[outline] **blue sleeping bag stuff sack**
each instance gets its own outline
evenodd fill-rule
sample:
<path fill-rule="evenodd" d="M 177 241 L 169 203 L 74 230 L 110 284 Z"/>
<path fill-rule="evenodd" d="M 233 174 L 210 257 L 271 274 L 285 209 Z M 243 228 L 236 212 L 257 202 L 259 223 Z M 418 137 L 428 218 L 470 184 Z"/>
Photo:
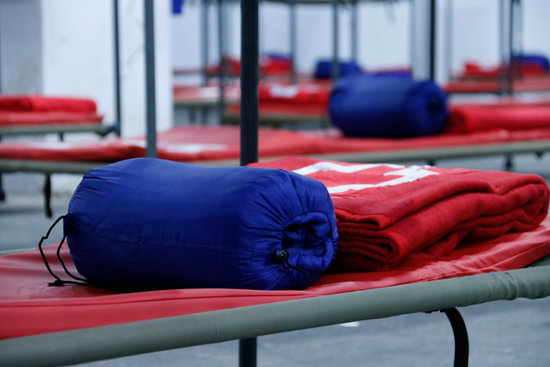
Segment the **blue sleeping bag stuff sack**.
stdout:
<path fill-rule="evenodd" d="M 356 137 L 403 138 L 436 134 L 441 132 L 448 114 L 447 97 L 443 90 L 432 81 L 416 81 L 406 75 L 363 75 L 341 79 L 335 83 L 329 99 L 329 111 L 332 123 L 346 135 Z"/>
<path fill-rule="evenodd" d="M 325 186 L 316 180 L 283 170 L 252 167 L 207 167 L 155 159 L 139 158 L 120 162 L 88 171 L 71 199 L 64 227 L 71 255 L 78 271 L 91 283 L 115 288 L 144 289 L 199 287 L 214 287 L 260 289 L 280 289 L 303 288 L 315 281 L 329 266 L 335 255 L 338 236 L 333 205 Z"/>

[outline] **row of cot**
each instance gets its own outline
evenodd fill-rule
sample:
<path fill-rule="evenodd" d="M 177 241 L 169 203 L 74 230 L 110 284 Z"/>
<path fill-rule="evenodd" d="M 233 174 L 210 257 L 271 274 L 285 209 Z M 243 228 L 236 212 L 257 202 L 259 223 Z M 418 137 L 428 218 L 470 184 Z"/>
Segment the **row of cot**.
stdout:
<path fill-rule="evenodd" d="M 374 104 L 383 100 L 378 96 L 359 94 L 359 89 L 369 87 L 374 90 L 389 91 L 380 81 L 376 83 L 377 77 L 385 77 L 412 78 L 409 72 L 404 69 L 386 70 L 366 73 L 353 63 L 341 62 L 342 77 L 347 80 L 347 86 L 342 86 L 343 80 L 333 82 L 329 79 L 330 61 L 320 61 L 315 70 L 315 77 L 294 82 L 282 79 L 274 80 L 270 78 L 259 83 L 259 114 L 260 122 L 276 126 L 293 122 L 317 120 L 335 122 L 332 106 L 329 106 L 335 94 L 343 89 L 350 91 L 355 89 L 356 99 L 350 98 L 351 93 L 333 103 L 334 110 L 343 111 L 348 115 L 353 115 L 360 119 L 364 118 L 356 108 L 364 101 L 372 98 Z M 441 91 L 448 95 L 459 93 L 493 93 L 502 90 L 502 82 L 508 86 L 507 91 L 544 91 L 550 88 L 546 59 L 537 60 L 536 64 L 524 63 L 521 69 L 514 65 L 513 81 L 499 76 L 508 70 L 504 67 L 485 69 L 471 63 L 467 64 L 465 71 L 448 83 L 441 86 Z M 215 83 L 202 86 L 175 85 L 174 90 L 174 106 L 188 108 L 209 106 L 225 108 L 225 121 L 236 123 L 239 119 L 239 108 L 238 104 L 240 91 L 238 84 L 223 85 L 222 90 Z M 405 86 L 397 86 L 396 93 L 403 93 Z M 529 60 L 535 56 L 524 56 L 524 60 Z"/>
<path fill-rule="evenodd" d="M 296 157 L 254 164 L 250 167 L 204 167 L 154 159 L 131 159 L 89 171 L 73 196 L 63 223 L 70 250 L 54 245 L 0 257 L 0 315 L 2 319 L 0 348 L 4 362 L 43 365 L 76 362 L 148 351 L 248 337 L 333 323 L 444 309 L 457 329 L 453 307 L 519 297 L 537 298 L 549 296 L 547 257 L 550 253 L 550 233 L 547 219 L 549 191 L 544 181 L 536 175 L 380 164 L 356 164 Z M 456 336 L 458 344 L 466 342 L 463 329 Z M 64 350 L 50 348 L 61 341 Z"/>
<path fill-rule="evenodd" d="M 275 302 L 274 307 L 280 306 L 280 301 L 306 299 L 313 304 L 323 295 L 332 295 L 364 297 L 375 304 L 377 299 L 396 300 L 386 292 L 390 285 L 414 283 L 403 291 L 417 293 L 407 310 L 397 309 L 386 315 L 444 308 L 464 304 L 464 299 L 455 302 L 434 297 L 433 288 L 421 290 L 427 283 L 438 288 L 440 283 L 425 282 L 455 276 L 468 287 L 469 304 L 500 298 L 531 297 L 543 297 L 547 295 L 547 266 L 511 271 L 528 265 L 548 254 L 548 226 L 544 221 L 541 226 L 520 235 L 508 234 L 464 248 L 439 261 L 413 262 L 388 271 L 329 275 L 303 291 L 268 291 L 232 289 L 220 293 L 219 289 L 197 288 L 186 291 L 172 290 L 130 293 L 119 293 L 94 286 L 66 286 L 59 288 L 46 288 L 49 275 L 40 263 L 40 256 L 36 251 L 2 257 L 3 285 L 3 319 L 14 321 L 6 325 L 6 337 L 13 338 L 12 332 L 31 334 L 54 331 L 50 327 L 54 325 L 60 330 L 107 325 L 175 316 L 166 322 L 189 321 L 188 316 L 198 316 L 199 323 L 215 319 L 219 310 L 233 308 L 231 315 L 244 315 L 249 318 L 259 308 L 246 309 L 241 307 Z M 401 139 L 374 139 L 339 136 L 337 131 L 296 132 L 274 129 L 260 129 L 260 156 L 265 157 L 281 155 L 326 154 L 344 151 L 353 155 L 365 150 L 365 144 L 378 142 L 380 148 L 411 142 L 409 148 L 425 147 L 442 136 Z M 234 160 L 238 154 L 238 129 L 228 126 L 216 127 L 180 127 L 159 136 L 159 156 L 173 160 Z M 89 153 L 95 151 L 110 157 L 98 164 L 144 155 L 144 139 L 124 138 L 89 144 L 59 143 L 1 143 L 7 154 L 16 154 L 15 160 L 25 161 L 25 154 L 30 153 L 32 160 L 47 152 L 69 163 L 80 154 L 85 161 L 102 161 Z M 538 127 L 533 129 L 490 130 L 471 134 L 480 142 L 498 147 L 501 143 L 509 150 L 513 144 L 527 140 L 544 142 L 547 136 L 542 133 L 546 129 Z M 439 158 L 444 152 L 438 145 L 464 147 L 464 135 L 447 133 L 443 139 L 435 143 L 434 158 Z M 520 287 L 513 292 L 507 286 L 499 287 L 494 284 L 504 282 L 503 278 L 513 278 L 515 282 L 528 282 L 530 286 Z M 359 317 L 369 318 L 379 314 L 379 309 L 364 309 Z M 110 335 L 115 335 L 126 327 L 141 327 L 140 323 L 109 329 Z M 40 297 L 33 291 L 27 295 L 22 289 L 33 289 L 40 284 Z M 382 295 L 377 296 L 377 292 L 359 293 L 372 288 L 381 288 Z M 220 341 L 229 336 L 206 337 L 208 341 Z M 280 167 L 295 171 L 305 168 L 292 163 L 292 167 Z M 30 338 L 29 343 L 43 343 L 44 338 Z M 112 353 L 112 346 L 94 357 Z M 290 149 L 286 152 L 278 150 L 282 142 Z M 526 108 L 521 104 L 508 104 L 509 108 Z M 49 247 L 45 256 L 49 257 L 57 251 Z M 33 309 L 28 302 L 28 296 L 34 298 L 32 304 L 40 309 Z M 97 346 L 88 346 L 82 349 L 97 352 Z M 182 316 L 181 308 L 185 303 L 188 315 Z M 485 111 L 496 106 L 475 106 Z M 487 290 L 492 283 L 492 296 L 487 298 Z M 418 297 L 431 298 L 430 302 L 420 302 Z M 179 345 L 188 345 L 192 342 L 184 338 Z M 441 288 L 458 283 L 442 282 Z M 88 307 L 77 307 L 83 302 L 91 302 Z M 495 272 L 490 274 L 468 276 L 480 272 Z M 159 313 L 150 314 L 152 304 Z M 62 256 L 70 263 L 67 252 L 62 252 Z M 463 292 L 456 292 L 454 296 L 468 296 Z M 19 269 L 18 275 L 9 270 L 15 267 Z M 63 271 L 63 267 L 55 266 L 53 271 Z M 89 313 L 96 315 L 90 324 Z M 464 259 L 471 259 L 474 263 L 465 264 Z M 17 339 L 4 343 L 6 348 Z M 549 201 L 539 194 L 543 204 Z M 224 131 L 218 135 L 212 133 L 219 129 Z M 350 145 L 344 147 L 337 145 L 343 142 Z M 468 145 L 471 154 L 474 145 Z M 49 320 L 46 325 L 39 320 Z M 269 323 L 265 320 L 255 325 Z M 38 144 L 37 150 L 29 149 Z M 396 295 L 402 300 L 403 293 Z M 146 325 L 156 327 L 154 322 Z M 132 303 L 136 308 L 127 308 Z M 43 316 L 47 309 L 48 317 Z M 71 271 L 76 270 L 69 264 Z M 266 326 L 272 332 L 272 326 Z"/>
<path fill-rule="evenodd" d="M 544 100 L 530 103 L 511 100 L 488 104 L 448 104 L 444 93 L 432 82 L 418 82 L 402 75 L 378 77 L 364 76 L 360 78 L 343 79 L 331 87 L 317 84 L 311 85 L 259 84 L 259 113 L 269 113 L 281 108 L 309 116 L 329 108 L 335 127 L 298 131 L 264 128 L 260 130 L 260 157 L 264 158 L 299 154 L 325 158 L 361 162 L 397 162 L 423 159 L 432 162 L 441 158 L 533 152 L 541 154 L 548 150 L 550 130 L 550 103 Z M 128 158 L 144 156 L 145 142 L 143 137 L 123 137 L 125 138 L 61 143 L 44 141 L 24 142 L 6 142 L 0 145 L 0 171 L 36 171 L 48 173 L 83 173 L 91 167 Z M 239 154 L 238 128 L 229 126 L 184 126 L 160 133 L 158 140 L 160 157 L 184 162 L 201 161 L 235 165 Z M 32 114 L 47 117 L 60 108 L 60 98 L 32 97 L 4 98 L 6 107 L 18 100 L 37 106 Z M 28 116 L 29 112 L 19 112 L 9 114 Z M 46 111 L 45 104 L 54 111 Z M 78 105 L 82 100 L 73 100 Z M 239 113 L 236 106 L 233 113 Z"/>
<path fill-rule="evenodd" d="M 388 272 L 373 272 L 327 275 L 305 290 L 271 291 L 232 289 L 178 289 L 147 292 L 113 292 L 101 287 L 74 285 L 47 287 L 51 277 L 45 270 L 39 252 L 31 252 L 2 256 L 0 260 L 2 303 L 0 309 L 9 340 L 0 341 L 2 365 L 55 365 L 110 358 L 117 356 L 234 339 L 244 339 L 266 334 L 349 321 L 386 317 L 407 313 L 445 310 L 453 326 L 457 342 L 455 365 L 467 365 L 467 337 L 454 307 L 518 297 L 539 298 L 548 296 L 549 267 L 541 262 L 528 267 L 547 253 L 549 247 L 547 221 L 532 231 L 508 234 L 463 248 L 449 257 L 415 267 L 401 267 Z M 47 247 L 44 256 L 55 261 L 55 257 L 68 259 L 65 266 L 55 264 L 54 271 L 75 270 L 66 250 Z M 20 338 L 11 336 L 25 334 L 46 332 L 46 334 Z M 63 332 L 50 334 L 51 326 Z M 105 172 L 118 168 L 110 166 Z"/>

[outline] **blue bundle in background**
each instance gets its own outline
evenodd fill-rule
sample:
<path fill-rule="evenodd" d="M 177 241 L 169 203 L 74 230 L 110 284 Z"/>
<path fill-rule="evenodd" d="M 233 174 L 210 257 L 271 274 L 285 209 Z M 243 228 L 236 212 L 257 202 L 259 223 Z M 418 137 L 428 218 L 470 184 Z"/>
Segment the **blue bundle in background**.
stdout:
<path fill-rule="evenodd" d="M 540 69 L 546 71 L 550 71 L 550 62 L 548 58 L 542 54 L 531 53 L 527 54 L 523 54 L 513 55 L 513 60 L 516 62 L 540 67 Z"/>
<path fill-rule="evenodd" d="M 333 63 L 332 60 L 318 60 L 315 66 L 314 73 L 314 79 L 331 79 L 332 75 L 332 67 Z M 352 61 L 339 61 L 339 76 L 342 77 L 362 74 L 363 72 L 360 66 L 356 62 Z"/>
<path fill-rule="evenodd" d="M 344 78 L 336 82 L 331 93 L 329 101 L 329 111 L 332 123 L 348 136 L 357 137 L 400 138 L 439 134 L 442 129 L 448 114 L 447 97 L 443 90 L 432 81 L 416 81 L 408 75 L 404 74 L 390 75 L 362 75 Z"/>
<path fill-rule="evenodd" d="M 91 170 L 85 176 L 72 197 L 64 227 L 72 257 L 79 273 L 92 283 L 110 287 L 136 289 L 199 287 L 218 287 L 260 289 L 278 289 L 303 288 L 316 280 L 329 266 L 335 255 L 337 240 L 336 220 L 332 203 L 325 186 L 316 180 L 287 171 L 252 167 L 206 167 L 154 159 L 141 158 L 128 160 Z"/>

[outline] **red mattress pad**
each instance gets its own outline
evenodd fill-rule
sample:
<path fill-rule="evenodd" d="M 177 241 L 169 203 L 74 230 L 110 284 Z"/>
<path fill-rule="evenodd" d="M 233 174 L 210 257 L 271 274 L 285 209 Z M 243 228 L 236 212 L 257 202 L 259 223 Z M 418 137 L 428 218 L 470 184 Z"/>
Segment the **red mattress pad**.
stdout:
<path fill-rule="evenodd" d="M 53 279 L 46 269 L 38 250 L 0 256 L 0 338 L 6 338 L 145 320 L 305 298 L 456 277 L 488 272 L 522 268 L 550 254 L 550 220 L 546 219 L 537 229 L 528 232 L 508 234 L 489 240 L 464 243 L 449 254 L 434 262 L 424 259 L 409 259 L 393 270 L 386 271 L 323 275 L 314 285 L 305 290 L 267 291 L 232 289 L 177 289 L 130 293 L 119 293 L 91 286 L 67 285 L 60 287 L 47 286 Z M 63 270 L 56 260 L 56 246 L 45 246 L 45 252 L 54 272 L 61 275 Z M 60 251 L 70 271 L 76 273 L 66 246 Z"/>
<path fill-rule="evenodd" d="M 32 141 L 4 142 L 0 144 L 0 158 L 10 159 L 45 160 L 95 162 L 113 162 L 125 159 L 145 156 L 145 138 L 142 136 L 111 139 L 62 142 Z M 174 128 L 158 134 L 157 148 L 159 158 L 180 161 L 190 161 L 238 159 L 240 150 L 240 135 L 239 128 L 235 126 L 188 126 Z M 298 155 L 315 153 L 317 149 L 317 139 L 298 133 L 286 130 L 267 128 L 260 128 L 259 133 L 259 152 L 260 156 Z"/>
<path fill-rule="evenodd" d="M 23 112 L 1 111 L 0 109 L 0 127 L 15 126 L 28 126 L 48 124 L 85 124 L 95 123 L 100 124 L 104 116 L 93 112 Z"/>
<path fill-rule="evenodd" d="M 91 99 L 62 97 L 55 97 L 35 95 L 2 95 L 0 98 L 0 110 L 5 111 L 50 112 L 95 112 L 97 109 L 96 103 Z"/>
<path fill-rule="evenodd" d="M 214 102 L 219 99 L 220 89 L 218 85 L 212 84 L 213 85 L 199 86 L 174 86 L 173 95 L 174 102 Z M 224 87 L 224 97 L 228 100 L 238 100 L 240 97 L 240 87 L 237 85 L 229 85 Z"/>
<path fill-rule="evenodd" d="M 326 129 L 300 132 L 262 127 L 259 131 L 259 157 L 270 157 L 298 155 L 426 149 L 441 147 L 484 145 L 520 141 L 532 141 L 550 139 L 550 128 L 512 131 L 504 130 L 483 131 L 469 134 L 445 134 L 433 136 L 403 139 L 353 138 L 343 136 L 338 129 Z M 110 162 L 145 156 L 145 140 L 143 136 L 110 139 L 60 142 L 32 141 L 4 142 L 0 143 L 0 159 L 11 159 L 55 161 Z M 174 128 L 157 134 L 157 147 L 159 157 L 182 162 L 233 159 L 238 159 L 240 150 L 240 137 L 239 126 L 187 126 Z"/>

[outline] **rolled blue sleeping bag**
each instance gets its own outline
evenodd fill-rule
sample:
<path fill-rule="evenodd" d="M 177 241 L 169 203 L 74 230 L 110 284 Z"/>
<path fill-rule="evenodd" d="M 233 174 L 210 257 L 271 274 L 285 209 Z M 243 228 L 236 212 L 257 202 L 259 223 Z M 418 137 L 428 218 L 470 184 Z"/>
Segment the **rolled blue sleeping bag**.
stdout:
<path fill-rule="evenodd" d="M 315 66 L 314 73 L 314 79 L 330 79 L 332 76 L 332 60 L 323 60 L 318 60 Z M 339 61 L 339 77 L 342 77 L 361 74 L 363 72 L 360 66 L 356 62 L 352 61 Z"/>
<path fill-rule="evenodd" d="M 304 288 L 316 280 L 329 266 L 335 255 L 338 236 L 333 205 L 325 186 L 316 180 L 284 170 L 250 167 L 207 167 L 155 159 L 139 158 L 124 161 L 91 170 L 84 177 L 71 199 L 64 227 L 71 255 L 79 273 L 91 283 L 115 288 L 144 289 L 207 287 L 262 289 L 279 289 Z"/>
<path fill-rule="evenodd" d="M 543 70 L 548 71 L 550 70 L 550 60 L 543 54 L 530 53 L 528 54 L 521 54 L 513 56 L 513 61 L 538 66 Z"/>
<path fill-rule="evenodd" d="M 346 136 L 359 137 L 402 138 L 437 134 L 441 132 L 448 114 L 447 97 L 443 90 L 432 81 L 416 81 L 408 75 L 362 75 L 342 79 L 335 83 L 329 99 L 329 111 L 332 123 L 344 132 Z"/>

